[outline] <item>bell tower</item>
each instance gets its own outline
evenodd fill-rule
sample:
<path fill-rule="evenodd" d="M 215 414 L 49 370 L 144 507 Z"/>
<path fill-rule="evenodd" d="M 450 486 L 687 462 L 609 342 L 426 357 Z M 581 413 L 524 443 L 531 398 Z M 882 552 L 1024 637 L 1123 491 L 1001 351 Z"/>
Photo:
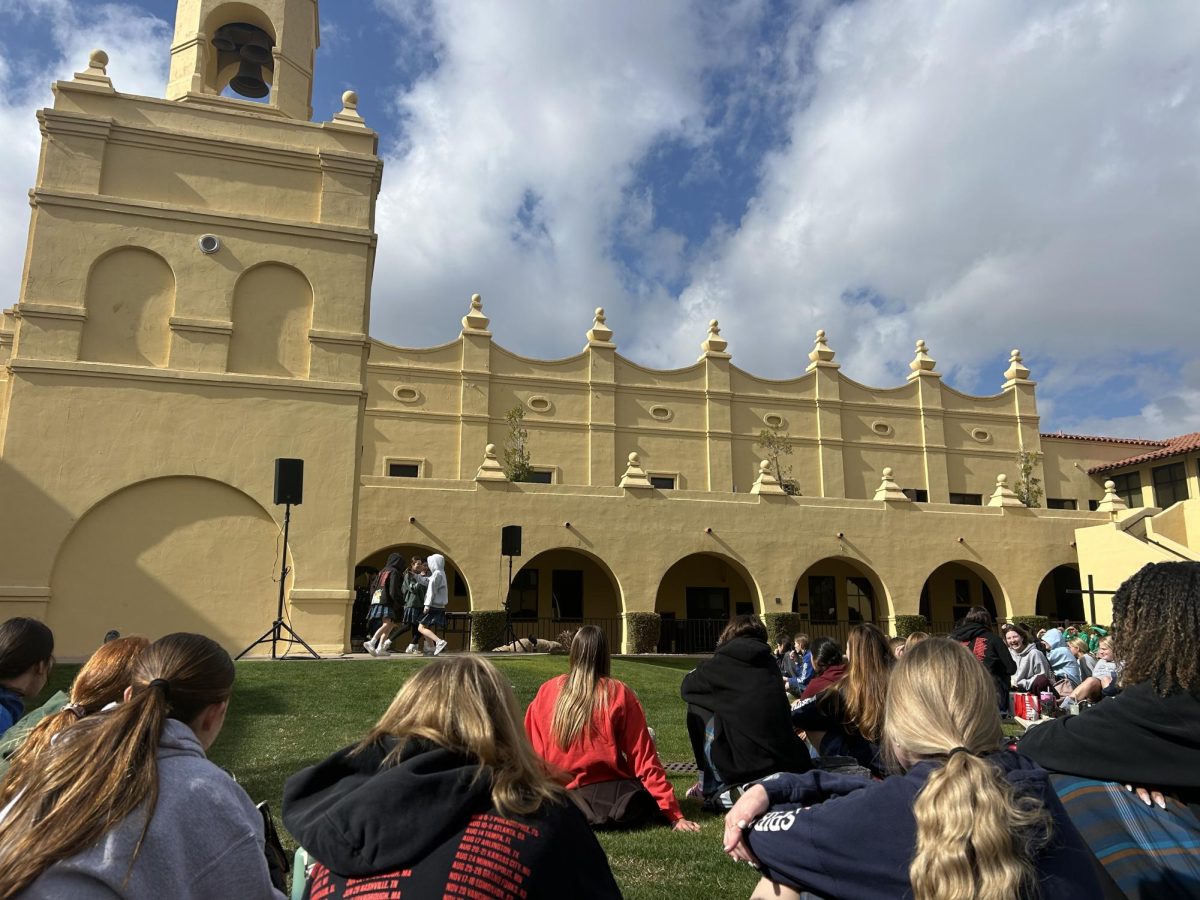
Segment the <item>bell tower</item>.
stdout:
<path fill-rule="evenodd" d="M 256 0 L 252 3 L 227 0 L 178 0 L 167 99 L 195 103 L 230 103 L 242 105 L 248 100 L 267 99 L 256 108 L 307 122 L 312 116 L 311 104 L 315 53 L 319 45 L 318 0 Z"/>

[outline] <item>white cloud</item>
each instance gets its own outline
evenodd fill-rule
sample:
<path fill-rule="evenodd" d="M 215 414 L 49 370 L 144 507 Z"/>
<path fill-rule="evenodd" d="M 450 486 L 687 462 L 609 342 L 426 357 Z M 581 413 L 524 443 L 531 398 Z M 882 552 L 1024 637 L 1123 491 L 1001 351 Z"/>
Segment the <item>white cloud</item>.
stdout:
<path fill-rule="evenodd" d="M 70 79 L 74 72 L 86 70 L 91 49 L 104 49 L 110 56 L 108 72 L 118 91 L 159 97 L 165 89 L 170 32 L 166 23 L 131 5 L 105 4 L 84 7 L 66 0 L 0 0 L 0 14 L 10 21 L 32 19 L 36 27 L 51 38 L 51 63 L 30 72 L 25 59 L 18 64 L 0 52 L 0 131 L 6 138 L 0 145 L 0 169 L 5 187 L 0 196 L 0 309 L 14 304 L 18 297 L 30 212 L 26 193 L 35 183 L 40 137 L 36 122 L 36 111 L 53 103 L 50 87 L 54 81 Z"/>

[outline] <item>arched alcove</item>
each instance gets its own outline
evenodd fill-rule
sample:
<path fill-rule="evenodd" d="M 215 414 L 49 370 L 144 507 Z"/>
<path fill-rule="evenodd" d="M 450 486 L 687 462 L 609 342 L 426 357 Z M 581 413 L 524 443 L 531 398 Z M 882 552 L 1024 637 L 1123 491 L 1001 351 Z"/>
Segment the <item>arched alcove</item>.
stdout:
<path fill-rule="evenodd" d="M 574 630 L 585 623 L 604 628 L 612 650 L 620 649 L 622 639 L 621 596 L 620 588 L 610 569 L 594 555 L 572 548 L 556 548 L 537 553 L 516 572 L 508 595 L 509 607 L 518 637 L 533 636 L 555 641 L 564 631 Z"/>
<path fill-rule="evenodd" d="M 1056 567 L 1044 577 L 1038 589 L 1036 611 L 1038 615 L 1046 616 L 1055 621 L 1072 621 L 1077 622 L 1085 620 L 1083 596 L 1080 592 L 1081 583 L 1078 567 L 1071 564 L 1064 564 Z"/>
<path fill-rule="evenodd" d="M 877 574 L 864 563 L 845 557 L 828 557 L 811 565 L 798 579 L 792 601 L 792 612 L 808 616 L 809 624 L 806 628 L 810 637 L 831 636 L 843 643 L 851 626 L 865 622 L 880 624 L 890 616 L 889 604 L 886 590 Z"/>
<path fill-rule="evenodd" d="M 158 367 L 166 366 L 168 360 L 170 340 L 169 321 L 174 309 L 176 286 L 175 274 L 163 258 L 145 248 L 126 247 L 110 252 L 95 263 L 89 273 L 85 293 L 86 320 L 83 328 L 79 356 L 80 360 Z"/>
<path fill-rule="evenodd" d="M 201 477 L 167 477 L 135 484 L 106 497 L 79 520 L 61 547 L 53 569 L 47 620 L 54 632 L 60 656 L 90 655 L 109 629 L 156 638 L 173 631 L 195 631 L 216 639 L 233 654 L 241 650 L 272 624 L 277 602 L 279 524 L 256 501 L 229 485 Z"/>
<path fill-rule="evenodd" d="M 714 648 L 718 635 L 733 614 L 760 614 L 759 592 L 752 578 L 742 565 L 727 556 L 713 553 L 696 553 L 679 560 L 668 569 L 660 581 L 654 608 L 662 618 L 659 652 L 711 652 Z"/>
<path fill-rule="evenodd" d="M 370 605 L 370 586 L 375 576 L 386 563 L 388 556 L 392 553 L 400 553 L 406 568 L 414 557 L 427 558 L 430 554 L 439 553 L 445 556 L 448 597 L 447 613 L 452 614 L 449 633 L 444 635 L 450 642 L 450 650 L 468 650 L 466 624 L 460 617 L 469 613 L 472 608 L 470 587 L 460 568 L 445 551 L 431 546 L 418 544 L 402 544 L 378 549 L 364 558 L 355 566 L 354 585 L 356 594 L 351 623 L 351 641 L 360 641 L 368 638 L 366 618 Z M 397 622 L 401 612 L 397 609 Z M 405 637 L 410 633 L 405 629 Z"/>
<path fill-rule="evenodd" d="M 287 377 L 308 377 L 310 353 L 309 333 L 312 320 L 314 296 L 310 283 L 298 270 L 281 264 L 267 263 L 251 269 L 242 275 L 235 288 L 232 312 L 233 331 L 230 342 L 228 368 L 230 372 Z"/>
<path fill-rule="evenodd" d="M 962 560 L 944 563 L 928 576 L 923 586 L 920 601 L 920 614 L 925 616 L 932 633 L 948 633 L 973 606 L 983 606 L 997 619 L 1007 617 L 1008 613 L 1003 592 L 994 574 L 979 564 Z"/>

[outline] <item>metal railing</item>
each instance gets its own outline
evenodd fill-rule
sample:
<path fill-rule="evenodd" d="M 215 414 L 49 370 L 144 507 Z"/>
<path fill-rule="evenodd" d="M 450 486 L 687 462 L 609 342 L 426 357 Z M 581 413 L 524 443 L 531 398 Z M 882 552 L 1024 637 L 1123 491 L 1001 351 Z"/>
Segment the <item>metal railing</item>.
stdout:
<path fill-rule="evenodd" d="M 610 617 L 584 617 L 575 619 L 547 617 L 529 618 L 514 616 L 510 619 L 516 640 L 524 639 L 557 641 L 564 632 L 576 630 L 585 625 L 595 626 L 604 631 L 611 653 L 620 652 L 623 631 L 622 618 L 618 616 Z"/>

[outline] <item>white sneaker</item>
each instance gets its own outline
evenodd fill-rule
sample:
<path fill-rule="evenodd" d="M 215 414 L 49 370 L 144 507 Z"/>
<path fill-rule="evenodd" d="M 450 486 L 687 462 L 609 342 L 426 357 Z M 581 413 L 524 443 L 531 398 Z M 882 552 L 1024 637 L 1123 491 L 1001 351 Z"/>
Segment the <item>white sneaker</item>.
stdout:
<path fill-rule="evenodd" d="M 373 639 L 368 639 L 363 645 L 364 650 L 373 656 L 376 655 L 376 647 Z"/>
<path fill-rule="evenodd" d="M 407 654 L 415 654 L 419 652 L 417 648 L 415 643 L 410 643 L 404 652 Z"/>
<path fill-rule="evenodd" d="M 436 656 L 441 654 L 449 643 L 443 639 L 439 639 L 435 644 L 433 655 Z"/>
<path fill-rule="evenodd" d="M 383 642 L 379 655 L 383 655 L 389 653 L 392 643 L 392 639 L 388 639 Z"/>

